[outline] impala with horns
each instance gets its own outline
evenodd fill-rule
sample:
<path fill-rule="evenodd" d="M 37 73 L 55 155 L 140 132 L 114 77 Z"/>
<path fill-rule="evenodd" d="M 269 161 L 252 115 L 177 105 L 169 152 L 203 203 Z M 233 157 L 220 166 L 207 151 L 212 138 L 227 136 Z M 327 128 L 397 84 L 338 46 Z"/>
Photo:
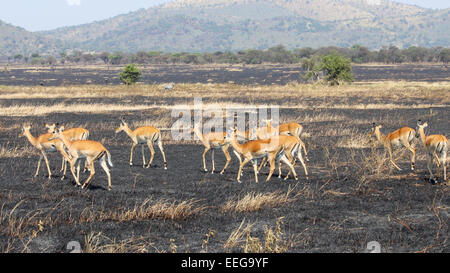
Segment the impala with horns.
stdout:
<path fill-rule="evenodd" d="M 224 174 L 225 171 L 229 164 L 231 160 L 231 156 L 230 156 L 228 151 L 230 144 L 225 142 L 226 132 L 211 132 L 204 134 L 200 128 L 200 124 L 195 124 L 192 131 L 200 140 L 205 148 L 202 155 L 203 167 L 204 172 L 208 172 L 206 165 L 206 160 L 205 158 L 208 151 L 212 149 L 212 156 L 211 154 L 212 162 L 212 169 L 211 173 L 214 173 L 215 169 L 215 165 L 214 156 L 215 149 L 221 149 L 226 157 L 226 161 L 225 165 L 219 174 Z M 234 152 L 239 161 L 241 162 L 241 159 L 238 153 Z"/>
<path fill-rule="evenodd" d="M 126 121 L 121 117 L 121 122 L 119 126 L 115 131 L 116 134 L 123 131 L 130 137 L 133 142 L 131 148 L 129 165 L 132 166 L 133 164 L 133 155 L 136 145 L 141 145 L 143 164 L 142 166 L 148 168 L 150 167 L 155 155 L 155 151 L 152 143 L 157 143 L 158 146 L 162 154 L 164 167 L 167 171 L 167 164 L 164 150 L 163 146 L 161 133 L 160 130 L 152 126 L 147 126 L 139 127 L 134 130 L 130 129 Z M 146 167 L 145 159 L 144 145 L 147 145 L 151 153 L 151 157 Z"/>
<path fill-rule="evenodd" d="M 108 165 L 113 168 L 113 164 L 111 160 L 111 155 L 109 151 L 99 142 L 90 140 L 76 140 L 72 141 L 70 138 L 63 134 L 61 130 L 57 126 L 53 132 L 53 137 L 50 139 L 58 139 L 62 141 L 68 151 L 70 158 L 69 160 L 71 172 L 75 179 L 75 181 L 78 186 L 82 186 L 83 189 L 87 187 L 92 179 L 95 173 L 94 162 L 98 160 L 101 166 L 107 175 L 108 179 L 108 192 L 112 189 L 110 172 Z M 90 174 L 83 184 L 80 183 L 80 178 L 79 174 L 80 168 L 80 159 L 85 159 L 88 167 Z M 75 176 L 75 166 L 77 166 L 77 173 Z"/>
<path fill-rule="evenodd" d="M 411 153 L 411 170 L 415 170 L 415 157 L 416 153 L 415 149 L 412 145 L 413 140 L 416 134 L 414 129 L 407 127 L 403 127 L 395 131 L 388 134 L 389 135 L 384 135 L 380 132 L 380 128 L 382 128 L 382 125 L 377 125 L 373 122 L 373 131 L 368 135 L 371 136 L 375 135 L 378 141 L 383 144 L 385 149 L 388 153 L 389 157 L 389 160 L 392 164 L 398 170 L 402 169 L 394 162 L 392 152 L 394 148 L 406 147 Z"/>
<path fill-rule="evenodd" d="M 59 128 L 62 133 L 72 140 L 87 140 L 89 136 L 89 130 L 88 130 L 84 128 L 74 128 L 66 129 L 65 131 L 65 127 L 63 125 L 59 125 Z M 50 134 L 53 132 L 57 125 L 55 123 L 51 124 L 46 123 L 45 126 Z M 66 168 L 66 161 L 63 157 L 61 168 L 61 172 L 63 169 L 65 174 L 67 166 Z M 88 170 L 87 169 L 87 166 L 85 163 L 84 171 Z M 64 179 L 65 175 L 61 178 Z"/>
<path fill-rule="evenodd" d="M 424 128 L 428 127 L 428 122 L 421 123 L 421 119 L 417 123 L 417 133 L 416 137 L 420 137 L 421 141 L 423 144 L 427 153 L 427 167 L 429 171 L 430 175 L 430 180 L 432 183 L 436 183 L 432 170 L 433 160 L 436 159 L 438 167 L 438 173 L 442 164 L 443 168 L 443 177 L 446 182 L 446 171 L 448 144 L 448 139 L 443 135 L 432 135 L 426 136 L 424 132 Z"/>
<path fill-rule="evenodd" d="M 274 172 L 275 166 L 276 161 L 280 160 L 287 164 L 290 168 L 293 173 L 296 180 L 298 180 L 295 170 L 290 162 L 286 157 L 283 151 L 286 147 L 280 139 L 281 136 L 275 136 L 271 138 L 262 140 L 254 140 L 241 144 L 237 141 L 236 134 L 236 128 L 231 130 L 230 134 L 225 137 L 225 142 L 231 144 L 235 152 L 242 156 L 243 156 L 244 160 L 240 164 L 238 172 L 237 180 L 239 183 L 241 182 L 240 177 L 242 173 L 243 167 L 251 160 L 254 168 L 255 182 L 258 183 L 257 160 L 266 156 L 267 156 L 270 164 L 270 172 L 266 180 L 269 181 Z"/>
<path fill-rule="evenodd" d="M 31 125 L 23 125 L 19 137 L 23 136 L 26 137 L 33 146 L 40 151 L 41 154 L 39 159 L 38 164 L 35 175 L 35 177 L 38 176 L 42 159 L 46 160 L 45 161 L 48 173 L 48 178 L 50 179 L 52 175 L 46 153 L 52 153 L 57 151 L 61 154 L 63 158 L 63 162 L 70 159 L 64 148 L 62 141 L 58 139 L 51 140 L 52 134 L 49 133 L 43 134 L 37 137 L 33 136 L 30 131 Z M 64 171 L 63 176 L 64 179 L 66 172 L 66 168 L 63 168 Z"/>

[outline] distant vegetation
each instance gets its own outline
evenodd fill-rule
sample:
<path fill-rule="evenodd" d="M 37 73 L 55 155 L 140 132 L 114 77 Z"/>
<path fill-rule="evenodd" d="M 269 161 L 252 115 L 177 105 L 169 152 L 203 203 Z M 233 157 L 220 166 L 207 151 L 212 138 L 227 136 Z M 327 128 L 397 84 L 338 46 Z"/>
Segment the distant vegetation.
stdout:
<path fill-rule="evenodd" d="M 174 53 L 168 53 L 157 51 L 130 53 L 116 52 L 112 53 L 108 52 L 97 53 L 77 51 L 69 52 L 61 52 L 58 56 L 46 55 L 42 56 L 36 53 L 26 56 L 20 54 L 16 54 L 8 58 L 8 63 L 39 65 L 74 64 L 94 64 L 119 65 L 132 63 L 139 64 L 247 64 L 260 64 L 264 63 L 285 64 L 292 64 L 301 63 L 306 70 L 312 70 L 314 63 L 307 64 L 317 58 L 325 56 L 334 52 L 348 59 L 353 63 L 359 64 L 364 63 L 371 63 L 375 62 L 389 64 L 430 62 L 439 63 L 450 63 L 450 48 L 445 48 L 439 47 L 431 48 L 417 47 L 413 46 L 406 49 L 400 49 L 395 46 L 383 47 L 382 49 L 371 51 L 367 48 L 359 45 L 355 45 L 349 48 L 335 47 L 323 47 L 316 49 L 308 48 L 310 47 L 290 50 L 281 45 L 264 50 L 251 49 L 233 52 L 229 51 L 221 51 L 202 53 L 188 53 L 184 52 Z"/>
<path fill-rule="evenodd" d="M 129 85 L 133 84 L 137 82 L 141 76 L 141 73 L 139 69 L 136 65 L 132 64 L 128 64 L 119 74 L 119 78 L 121 82 L 127 85 Z"/>

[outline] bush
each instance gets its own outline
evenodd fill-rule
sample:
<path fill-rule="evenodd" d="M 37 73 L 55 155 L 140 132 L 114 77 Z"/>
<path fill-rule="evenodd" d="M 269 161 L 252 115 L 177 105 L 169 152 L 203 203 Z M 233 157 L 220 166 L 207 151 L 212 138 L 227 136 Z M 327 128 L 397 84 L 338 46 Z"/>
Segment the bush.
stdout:
<path fill-rule="evenodd" d="M 137 82 L 141 75 L 141 73 L 139 69 L 133 64 L 128 64 L 119 74 L 119 78 L 121 82 L 127 85 L 129 85 L 133 84 Z"/>
<path fill-rule="evenodd" d="M 320 64 L 320 70 L 325 72 L 325 77 L 326 81 L 333 85 L 337 85 L 343 81 L 348 82 L 352 82 L 353 80 L 352 70 L 351 63 L 350 59 L 344 57 L 344 56 L 340 55 L 335 52 L 323 57 Z"/>

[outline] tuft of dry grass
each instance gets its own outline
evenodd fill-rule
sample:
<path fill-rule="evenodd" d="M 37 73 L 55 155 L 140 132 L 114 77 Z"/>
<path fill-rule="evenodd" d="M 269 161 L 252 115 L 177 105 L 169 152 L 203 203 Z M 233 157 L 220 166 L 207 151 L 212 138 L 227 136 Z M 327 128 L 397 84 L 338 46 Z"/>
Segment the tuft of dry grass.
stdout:
<path fill-rule="evenodd" d="M 157 202 L 152 202 L 152 198 L 148 198 L 141 205 L 136 205 L 131 209 L 124 209 L 104 211 L 97 212 L 90 210 L 86 210 L 80 215 L 80 223 L 103 221 L 116 221 L 120 222 L 137 221 L 142 221 L 151 219 L 174 220 L 185 220 L 191 217 L 202 213 L 207 207 L 205 206 L 197 206 L 198 200 L 187 200 L 180 202 L 164 200 Z"/>
<path fill-rule="evenodd" d="M 277 191 L 268 193 L 257 193 L 251 192 L 245 195 L 243 198 L 239 199 L 230 200 L 219 209 L 223 212 L 245 212 L 247 213 L 257 211 L 264 208 L 270 208 L 274 207 L 283 206 L 293 202 L 298 199 L 298 194 L 293 194 L 294 188 L 290 188 L 286 193 L 282 193 L 281 191 Z"/>
<path fill-rule="evenodd" d="M 293 242 L 284 238 L 281 226 L 283 225 L 284 216 L 277 219 L 274 227 L 264 226 L 264 236 L 260 238 L 252 236 L 252 230 L 255 224 L 248 223 L 244 228 L 245 222 L 245 218 L 241 223 L 238 228 L 232 231 L 226 242 L 225 242 L 223 246 L 227 251 L 238 247 L 242 249 L 244 253 L 283 253 L 288 251 L 293 246 Z"/>

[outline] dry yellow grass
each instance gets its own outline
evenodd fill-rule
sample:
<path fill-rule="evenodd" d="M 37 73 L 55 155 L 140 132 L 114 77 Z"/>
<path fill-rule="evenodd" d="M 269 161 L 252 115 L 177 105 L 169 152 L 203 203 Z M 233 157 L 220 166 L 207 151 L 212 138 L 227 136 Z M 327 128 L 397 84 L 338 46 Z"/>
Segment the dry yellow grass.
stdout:
<path fill-rule="evenodd" d="M 221 207 L 221 212 L 252 212 L 257 211 L 263 208 L 282 206 L 294 202 L 298 198 L 297 194 L 293 194 L 294 188 L 291 188 L 285 193 L 278 191 L 267 193 L 256 193 L 252 192 L 245 195 L 244 198 L 231 200 L 229 201 Z"/>

